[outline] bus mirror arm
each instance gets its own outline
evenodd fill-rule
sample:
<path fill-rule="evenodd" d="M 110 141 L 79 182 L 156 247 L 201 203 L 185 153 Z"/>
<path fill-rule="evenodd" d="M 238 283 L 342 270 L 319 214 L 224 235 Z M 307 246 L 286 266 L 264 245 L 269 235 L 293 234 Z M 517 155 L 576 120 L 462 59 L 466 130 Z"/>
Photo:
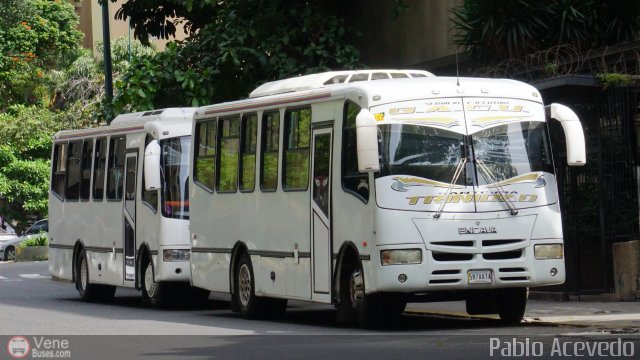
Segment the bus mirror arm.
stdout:
<path fill-rule="evenodd" d="M 360 172 L 376 172 L 380 170 L 379 161 L 377 129 L 376 121 L 374 115 L 369 111 L 363 108 L 356 117 L 356 127 L 358 170 Z"/>
<path fill-rule="evenodd" d="M 562 104 L 553 103 L 546 106 L 545 110 L 547 118 L 555 119 L 560 122 L 566 137 L 566 144 L 567 164 L 570 166 L 584 166 L 586 163 L 586 154 L 585 141 L 583 129 L 578 117 L 573 110 Z"/>
<path fill-rule="evenodd" d="M 146 146 L 144 156 L 144 177 L 145 191 L 159 190 L 161 186 L 160 179 L 160 146 L 157 140 L 153 140 Z"/>

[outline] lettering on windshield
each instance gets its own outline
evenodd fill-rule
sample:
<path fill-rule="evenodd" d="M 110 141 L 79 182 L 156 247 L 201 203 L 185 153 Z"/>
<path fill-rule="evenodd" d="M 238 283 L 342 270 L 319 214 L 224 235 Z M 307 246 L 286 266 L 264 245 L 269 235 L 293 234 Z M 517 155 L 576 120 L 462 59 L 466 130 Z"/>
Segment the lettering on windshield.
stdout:
<path fill-rule="evenodd" d="M 462 193 L 453 193 L 448 195 L 446 199 L 446 203 L 467 203 L 478 202 L 482 203 L 495 202 L 505 202 L 505 197 L 496 191 L 496 192 Z M 439 204 L 445 201 L 445 194 L 439 194 L 437 195 L 411 196 L 405 198 L 408 202 L 409 205 L 417 205 L 418 203 L 427 205 L 435 203 L 435 204 Z M 506 198 L 513 202 L 519 202 L 524 203 L 537 201 L 539 195 L 533 194 L 521 194 L 517 192 L 506 193 Z"/>

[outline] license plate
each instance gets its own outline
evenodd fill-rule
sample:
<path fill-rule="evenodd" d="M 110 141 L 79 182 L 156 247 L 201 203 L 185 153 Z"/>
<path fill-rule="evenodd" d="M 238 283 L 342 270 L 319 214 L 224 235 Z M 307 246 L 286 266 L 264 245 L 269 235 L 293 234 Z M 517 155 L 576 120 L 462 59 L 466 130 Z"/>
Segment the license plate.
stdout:
<path fill-rule="evenodd" d="M 492 271 L 490 270 L 469 270 L 468 273 L 468 283 L 471 284 L 483 284 L 492 283 Z"/>

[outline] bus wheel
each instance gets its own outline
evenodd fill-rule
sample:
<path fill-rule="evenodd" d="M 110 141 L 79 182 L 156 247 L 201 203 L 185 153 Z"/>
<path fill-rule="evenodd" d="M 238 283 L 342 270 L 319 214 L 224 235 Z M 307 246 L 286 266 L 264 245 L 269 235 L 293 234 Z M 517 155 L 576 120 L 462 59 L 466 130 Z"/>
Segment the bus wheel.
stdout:
<path fill-rule="evenodd" d="M 239 257 L 235 279 L 235 300 L 242 315 L 247 318 L 255 318 L 259 316 L 262 311 L 261 299 L 255 296 L 255 287 L 254 274 L 249 256 L 245 252 Z"/>
<path fill-rule="evenodd" d="M 148 305 L 155 308 L 161 308 L 168 305 L 168 296 L 165 282 L 154 282 L 154 271 L 153 266 L 150 260 L 144 262 L 143 270 L 142 287 L 143 302 Z"/>
<path fill-rule="evenodd" d="M 527 288 L 507 288 L 505 289 L 498 289 L 496 292 L 496 305 L 501 321 L 510 324 L 517 324 L 521 322 L 525 312 L 527 299 Z"/>
<path fill-rule="evenodd" d="M 341 286 L 345 291 L 341 291 L 341 300 L 338 311 L 338 321 L 343 323 L 357 320 L 358 325 L 363 328 L 373 328 L 378 326 L 381 313 L 382 296 L 379 294 L 373 294 L 369 295 L 365 294 L 364 281 L 364 274 L 360 266 L 353 266 L 347 268 L 346 274 L 348 274 L 347 281 L 341 282 Z"/>
<path fill-rule="evenodd" d="M 82 300 L 88 302 L 105 302 L 111 300 L 115 294 L 116 288 L 115 286 L 105 285 L 91 284 L 89 278 L 89 272 L 86 254 L 84 248 L 79 252 L 76 264 L 76 287 Z"/>

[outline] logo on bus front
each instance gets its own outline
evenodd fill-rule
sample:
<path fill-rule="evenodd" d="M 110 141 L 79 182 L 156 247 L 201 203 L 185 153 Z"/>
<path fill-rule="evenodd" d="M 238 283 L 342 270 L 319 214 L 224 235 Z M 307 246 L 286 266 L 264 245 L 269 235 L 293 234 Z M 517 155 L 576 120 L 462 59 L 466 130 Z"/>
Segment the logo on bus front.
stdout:
<path fill-rule="evenodd" d="M 497 230 L 495 227 L 489 226 L 478 226 L 474 227 L 459 227 L 458 229 L 459 235 L 465 235 L 486 234 L 497 234 Z"/>

